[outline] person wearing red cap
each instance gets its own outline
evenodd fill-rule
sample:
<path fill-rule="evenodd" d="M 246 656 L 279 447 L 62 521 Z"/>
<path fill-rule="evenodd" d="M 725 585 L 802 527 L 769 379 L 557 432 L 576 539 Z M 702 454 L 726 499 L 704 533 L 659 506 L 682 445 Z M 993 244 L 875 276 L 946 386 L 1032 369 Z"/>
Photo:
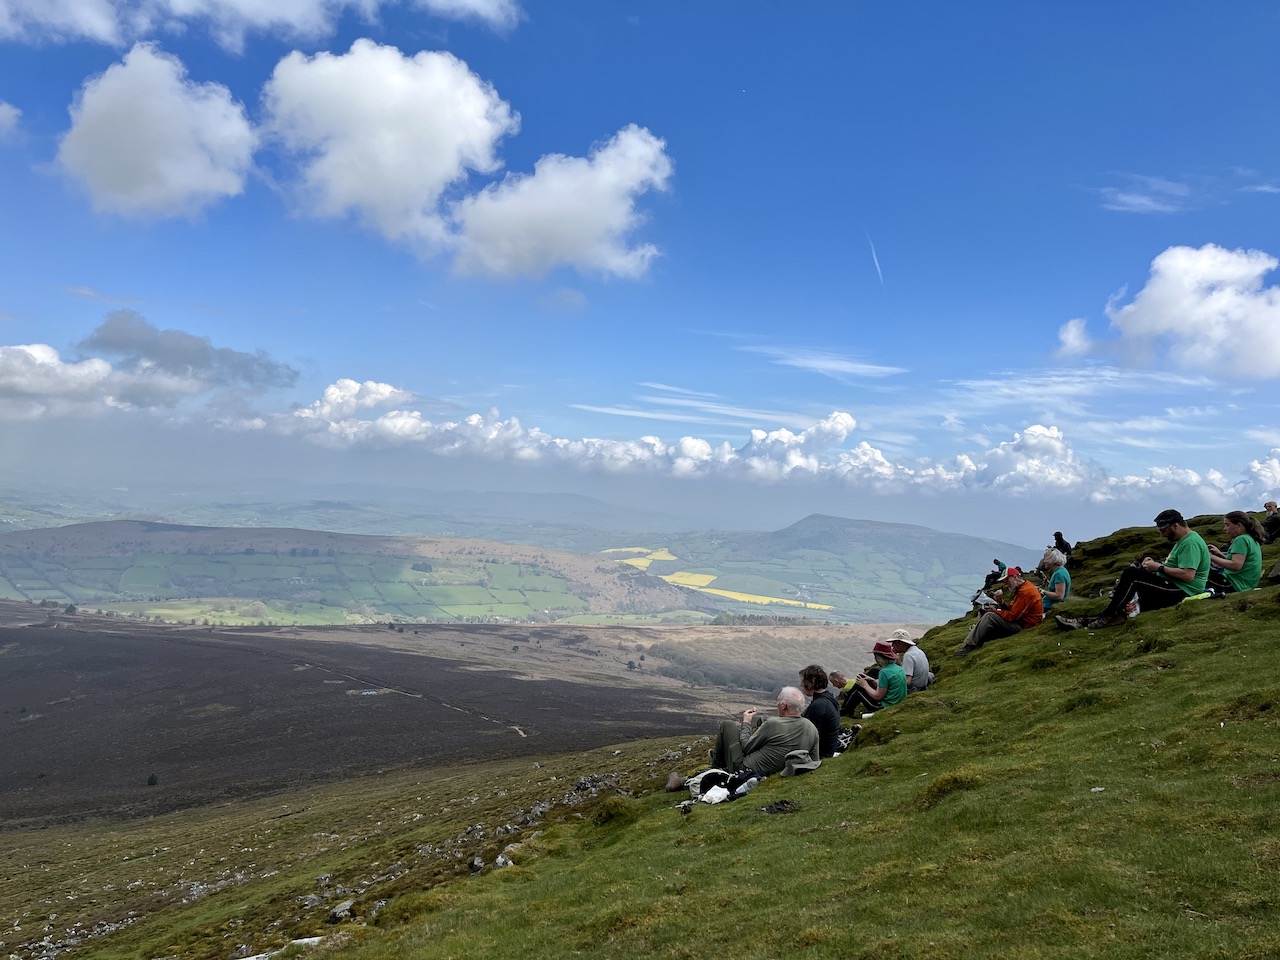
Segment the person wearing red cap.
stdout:
<path fill-rule="evenodd" d="M 964 643 L 953 652 L 958 656 L 966 656 L 989 640 L 1014 635 L 1023 629 L 1040 623 L 1043 619 L 1043 606 L 1039 590 L 1024 578 L 1019 568 L 1010 566 L 1006 571 L 1004 581 L 1014 591 L 1012 599 L 1006 607 L 983 613 L 971 629 Z"/>
<path fill-rule="evenodd" d="M 855 713 L 860 705 L 870 712 L 902 702 L 907 696 L 906 678 L 903 669 L 897 662 L 897 656 L 891 643 L 887 641 L 877 641 L 872 648 L 872 653 L 879 670 L 874 684 L 865 674 L 858 677 L 846 695 L 842 712 L 849 716 Z"/>

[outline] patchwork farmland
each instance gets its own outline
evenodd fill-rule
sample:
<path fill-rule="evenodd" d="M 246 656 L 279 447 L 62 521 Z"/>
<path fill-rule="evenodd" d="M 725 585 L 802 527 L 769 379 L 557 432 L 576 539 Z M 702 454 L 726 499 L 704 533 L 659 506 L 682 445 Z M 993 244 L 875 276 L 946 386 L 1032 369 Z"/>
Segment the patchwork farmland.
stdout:
<path fill-rule="evenodd" d="M 935 622 L 962 611 L 996 553 L 1011 562 L 1026 563 L 1025 548 L 915 527 L 814 516 L 774 533 L 688 534 L 579 554 L 529 545 L 442 537 L 387 537 L 278 528 L 195 527 L 144 521 L 111 521 L 0 533 L 0 597 L 173 622 L 219 625 L 322 625 L 391 620 L 405 622 L 481 622 L 666 623 L 698 623 L 720 615 L 785 617 L 848 623 Z"/>

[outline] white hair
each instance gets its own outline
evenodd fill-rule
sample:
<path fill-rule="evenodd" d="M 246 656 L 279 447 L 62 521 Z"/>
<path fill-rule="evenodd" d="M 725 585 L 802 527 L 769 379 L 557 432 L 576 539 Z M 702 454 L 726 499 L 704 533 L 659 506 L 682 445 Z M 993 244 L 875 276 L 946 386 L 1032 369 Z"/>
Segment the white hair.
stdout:
<path fill-rule="evenodd" d="M 778 703 L 785 704 L 788 715 L 800 715 L 804 711 L 805 701 L 803 693 L 795 686 L 786 686 L 778 693 Z"/>
<path fill-rule="evenodd" d="M 1047 547 L 1039 564 L 1040 569 L 1055 568 L 1065 566 L 1066 558 L 1064 554 L 1059 550 L 1053 547 Z"/>

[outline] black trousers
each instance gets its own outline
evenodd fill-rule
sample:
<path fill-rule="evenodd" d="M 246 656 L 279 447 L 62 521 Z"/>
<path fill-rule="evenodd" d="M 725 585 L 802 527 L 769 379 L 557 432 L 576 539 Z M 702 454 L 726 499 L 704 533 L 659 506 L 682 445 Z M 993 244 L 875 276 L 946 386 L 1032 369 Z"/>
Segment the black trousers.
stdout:
<path fill-rule="evenodd" d="M 1157 573 L 1147 571 L 1139 566 L 1129 566 L 1124 569 L 1110 601 L 1102 616 L 1106 617 L 1119 616 L 1136 595 L 1139 601 L 1141 612 L 1174 606 L 1189 596 L 1176 582 Z"/>

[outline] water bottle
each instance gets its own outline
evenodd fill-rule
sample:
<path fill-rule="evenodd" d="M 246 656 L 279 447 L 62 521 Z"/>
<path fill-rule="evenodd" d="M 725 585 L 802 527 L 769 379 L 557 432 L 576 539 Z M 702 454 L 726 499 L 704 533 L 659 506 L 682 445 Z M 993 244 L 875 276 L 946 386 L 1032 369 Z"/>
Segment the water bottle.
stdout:
<path fill-rule="evenodd" d="M 740 797 L 748 793 L 758 785 L 759 781 L 759 777 L 753 777 L 739 786 L 735 791 L 735 796 Z"/>

